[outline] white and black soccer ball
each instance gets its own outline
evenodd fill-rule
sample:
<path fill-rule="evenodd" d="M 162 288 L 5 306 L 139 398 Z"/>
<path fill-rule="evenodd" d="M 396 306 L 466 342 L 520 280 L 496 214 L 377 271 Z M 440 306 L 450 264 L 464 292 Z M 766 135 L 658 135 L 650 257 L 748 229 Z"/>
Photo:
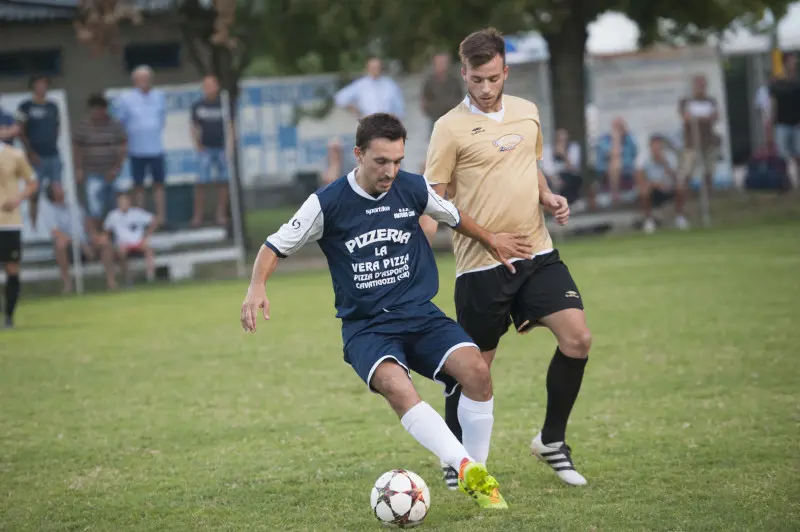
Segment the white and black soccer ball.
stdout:
<path fill-rule="evenodd" d="M 410 471 L 401 469 L 396 469 L 382 474 L 375 482 L 371 492 L 370 501 L 373 512 L 379 521 L 385 525 L 403 528 L 416 526 L 422 523 L 430 508 L 430 496 L 429 489 L 423 479 L 418 475 Z"/>

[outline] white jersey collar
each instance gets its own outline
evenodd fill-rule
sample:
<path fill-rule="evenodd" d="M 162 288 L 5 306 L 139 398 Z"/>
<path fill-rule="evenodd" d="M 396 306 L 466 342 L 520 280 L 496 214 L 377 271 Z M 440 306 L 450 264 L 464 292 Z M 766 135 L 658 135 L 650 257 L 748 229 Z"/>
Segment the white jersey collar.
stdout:
<path fill-rule="evenodd" d="M 471 112 L 482 115 L 499 122 L 502 122 L 504 115 L 505 109 L 504 102 L 501 102 L 501 109 L 495 112 L 489 113 L 484 112 L 477 108 L 471 101 L 468 94 L 462 102 L 468 107 Z"/>
<path fill-rule="evenodd" d="M 354 192 L 363 197 L 370 200 L 374 201 L 378 201 L 382 199 L 386 196 L 387 192 L 382 193 L 378 197 L 374 197 L 369 194 L 360 187 L 356 180 L 356 173 L 359 168 L 354 168 L 347 176 L 348 183 Z"/>

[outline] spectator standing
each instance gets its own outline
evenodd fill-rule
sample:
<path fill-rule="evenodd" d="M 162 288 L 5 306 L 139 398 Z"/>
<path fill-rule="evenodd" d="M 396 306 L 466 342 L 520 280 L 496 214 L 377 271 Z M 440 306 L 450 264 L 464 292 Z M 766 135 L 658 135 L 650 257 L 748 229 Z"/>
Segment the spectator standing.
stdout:
<path fill-rule="evenodd" d="M 101 95 L 92 95 L 88 101 L 88 114 L 77 124 L 73 136 L 74 161 L 76 172 L 76 182 L 85 184 L 86 199 L 88 214 L 96 232 L 100 230 L 103 219 L 107 212 L 115 207 L 116 181 L 127 154 L 127 139 L 124 127 L 119 121 L 111 117 L 108 111 L 108 101 Z"/>
<path fill-rule="evenodd" d="M 612 123 L 611 131 L 601 136 L 598 140 L 596 146 L 595 168 L 597 175 L 597 180 L 590 200 L 593 205 L 598 186 L 608 186 L 614 206 L 619 203 L 619 195 L 621 188 L 632 188 L 635 184 L 636 163 L 638 154 L 638 149 L 635 139 L 630 133 L 624 119 L 617 117 Z"/>
<path fill-rule="evenodd" d="M 795 172 L 800 171 L 800 82 L 797 71 L 797 57 L 791 54 L 785 54 L 783 58 L 784 76 L 780 79 L 775 80 L 770 87 L 772 118 L 775 130 L 775 139 L 779 155 L 788 162 L 794 160 L 796 168 Z"/>
<path fill-rule="evenodd" d="M 218 225 L 227 225 L 228 188 L 229 172 L 227 154 L 233 148 L 229 144 L 232 140 L 232 131 L 226 123 L 221 102 L 219 83 L 215 77 L 209 75 L 203 79 L 202 88 L 204 96 L 193 105 L 191 113 L 191 133 L 198 156 L 199 175 L 194 197 L 194 208 L 192 226 L 202 225 L 206 188 L 213 183 L 217 183 L 217 203 L 215 220 Z"/>
<path fill-rule="evenodd" d="M 29 160 L 37 174 L 39 181 L 43 183 L 60 183 L 62 178 L 62 163 L 58 148 L 58 141 L 60 129 L 60 111 L 58 105 L 47 97 L 50 84 L 48 78 L 43 76 L 35 76 L 31 81 L 32 97 L 20 103 L 17 112 L 17 119 L 20 124 L 19 134 Z M 32 228 L 36 228 L 38 211 L 38 194 L 30 199 L 29 212 Z"/>
<path fill-rule="evenodd" d="M 334 102 L 338 107 L 346 109 L 358 118 L 377 113 L 387 113 L 392 114 L 402 120 L 405 112 L 405 104 L 402 91 L 395 81 L 390 77 L 383 75 L 383 67 L 381 59 L 377 57 L 370 57 L 365 65 L 366 74 L 340 89 L 334 96 Z M 342 176 L 344 172 L 357 166 L 353 152 L 353 147 L 344 148 L 340 139 L 334 138 L 328 144 L 327 166 L 322 176 L 322 181 L 325 185 Z"/>
<path fill-rule="evenodd" d="M 155 276 L 155 270 L 154 253 L 148 239 L 156 228 L 154 216 L 142 208 L 132 206 L 128 194 L 123 192 L 117 196 L 117 208 L 111 211 L 106 218 L 103 225 L 104 229 L 112 238 L 116 251 L 116 255 L 120 265 L 122 276 L 127 285 L 131 283 L 128 271 L 128 259 L 132 256 L 144 256 L 146 264 L 147 281 L 152 281 Z"/>
<path fill-rule="evenodd" d="M 422 98 L 421 102 L 423 111 L 430 121 L 431 131 L 434 124 L 439 118 L 459 104 L 463 99 L 465 92 L 462 79 L 451 67 L 450 55 L 446 53 L 439 53 L 433 57 L 432 70 L 424 80 L 422 90 Z"/>
<path fill-rule="evenodd" d="M 708 192 L 713 189 L 713 178 L 719 153 L 720 141 L 714 130 L 719 117 L 717 100 L 708 95 L 706 78 L 702 75 L 697 75 L 692 80 L 693 96 L 679 100 L 679 110 L 683 123 L 683 149 L 678 174 L 678 180 L 681 186 L 689 181 L 698 166 L 702 164 L 705 182 Z"/>
<path fill-rule="evenodd" d="M 401 89 L 393 79 L 382 74 L 383 66 L 379 57 L 371 57 L 366 64 L 366 74 L 339 90 L 335 96 L 335 102 L 337 106 L 348 109 L 359 118 L 375 113 L 390 113 L 403 120 L 405 105 Z"/>
<path fill-rule="evenodd" d="M 153 72 L 149 66 L 139 66 L 132 73 L 133 88 L 120 96 L 118 103 L 118 117 L 125 128 L 128 141 L 128 151 L 131 174 L 134 182 L 135 206 L 144 208 L 144 182 L 149 172 L 153 182 L 156 217 L 154 224 L 158 225 L 166 221 L 166 195 L 164 187 L 166 175 L 166 165 L 163 142 L 163 132 L 166 122 L 166 100 L 163 92 L 153 87 Z"/>
<path fill-rule="evenodd" d="M 72 254 L 72 212 L 66 203 L 63 189 L 60 183 L 52 183 L 47 190 L 47 196 L 52 205 L 51 211 L 53 218 L 51 226 L 55 255 L 63 284 L 63 290 L 64 294 L 73 292 L 72 278 L 69 273 L 69 267 L 74 258 Z M 83 209 L 79 205 L 78 210 L 80 216 L 79 227 L 81 228 L 79 245 L 83 261 L 91 262 L 98 256 L 104 267 L 109 289 L 116 288 L 113 265 L 113 256 L 107 235 L 98 231 Z"/>

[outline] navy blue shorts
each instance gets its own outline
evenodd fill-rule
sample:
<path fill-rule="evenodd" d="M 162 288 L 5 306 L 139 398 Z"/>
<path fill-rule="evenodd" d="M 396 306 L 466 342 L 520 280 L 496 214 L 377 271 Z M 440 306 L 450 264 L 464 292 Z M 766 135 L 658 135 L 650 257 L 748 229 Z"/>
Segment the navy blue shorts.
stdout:
<path fill-rule="evenodd" d="M 418 374 L 443 384 L 445 397 L 451 395 L 458 385 L 457 381 L 441 369 L 451 353 L 460 348 L 469 346 L 478 347 L 457 323 L 442 313 L 434 316 L 429 315 L 410 318 L 405 316 L 400 319 L 382 319 L 353 336 L 344 346 L 344 357 L 370 389 L 375 392 L 370 383 L 373 373 L 380 363 L 387 359 L 392 359 L 402 366 L 410 374 L 411 369 Z"/>
<path fill-rule="evenodd" d="M 164 184 L 166 176 L 166 164 L 164 155 L 142 157 L 130 156 L 130 168 L 131 176 L 136 186 L 142 186 L 147 176 L 148 170 L 152 178 L 153 183 Z"/>

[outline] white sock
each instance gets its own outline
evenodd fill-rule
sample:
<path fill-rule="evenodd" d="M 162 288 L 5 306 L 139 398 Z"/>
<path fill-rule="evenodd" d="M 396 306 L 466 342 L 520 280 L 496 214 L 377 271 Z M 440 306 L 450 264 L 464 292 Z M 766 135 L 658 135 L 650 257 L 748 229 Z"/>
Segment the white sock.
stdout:
<path fill-rule="evenodd" d="M 485 464 L 488 458 L 493 424 L 493 397 L 484 402 L 475 401 L 462 394 L 458 406 L 458 419 L 462 429 L 462 441 L 466 450 L 477 462 Z"/>
<path fill-rule="evenodd" d="M 401 419 L 402 426 L 423 446 L 438 457 L 442 462 L 449 465 L 458 471 L 461 463 L 464 458 L 474 461 L 469 455 L 464 447 L 452 433 L 441 416 L 431 406 L 424 402 L 420 402 L 405 413 Z"/>

